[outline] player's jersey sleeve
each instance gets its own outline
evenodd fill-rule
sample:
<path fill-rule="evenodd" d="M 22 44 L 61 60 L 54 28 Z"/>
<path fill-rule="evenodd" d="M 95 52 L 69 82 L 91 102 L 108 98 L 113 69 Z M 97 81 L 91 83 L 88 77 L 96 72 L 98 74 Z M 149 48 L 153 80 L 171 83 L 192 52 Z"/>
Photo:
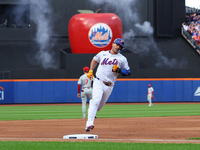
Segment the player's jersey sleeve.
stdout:
<path fill-rule="evenodd" d="M 102 51 L 100 52 L 92 58 L 97 62 L 100 63 L 101 57 L 103 54 L 104 53 L 106 52 L 104 51 Z"/>
<path fill-rule="evenodd" d="M 129 70 L 130 68 L 128 64 L 127 57 L 126 59 L 123 55 L 123 60 L 121 65 L 121 69 Z"/>

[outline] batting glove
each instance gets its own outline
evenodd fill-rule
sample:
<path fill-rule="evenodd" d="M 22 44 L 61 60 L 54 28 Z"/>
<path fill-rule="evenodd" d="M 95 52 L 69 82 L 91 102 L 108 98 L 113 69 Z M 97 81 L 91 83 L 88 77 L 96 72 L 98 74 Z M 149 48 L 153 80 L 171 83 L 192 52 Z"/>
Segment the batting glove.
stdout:
<path fill-rule="evenodd" d="M 121 73 L 121 69 L 116 65 L 114 65 L 112 71 L 114 72 Z"/>
<path fill-rule="evenodd" d="M 87 75 L 87 76 L 90 80 L 92 78 L 93 80 L 93 70 L 89 70 L 88 74 Z"/>

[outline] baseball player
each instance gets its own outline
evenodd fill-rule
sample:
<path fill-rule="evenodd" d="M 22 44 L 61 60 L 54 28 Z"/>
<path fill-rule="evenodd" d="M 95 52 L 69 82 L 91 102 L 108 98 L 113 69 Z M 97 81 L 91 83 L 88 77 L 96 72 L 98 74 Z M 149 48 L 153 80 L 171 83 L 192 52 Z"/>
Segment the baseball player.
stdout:
<path fill-rule="evenodd" d="M 93 78 L 93 71 L 94 69 L 97 65 L 99 63 L 96 73 L 96 78 L 94 78 L 93 89 L 93 98 L 91 99 L 89 104 L 88 119 L 86 123 L 86 129 L 85 127 L 86 132 L 90 131 L 90 130 L 94 129 L 94 121 L 97 111 L 100 111 L 107 101 L 113 89 L 116 80 L 118 75 L 120 74 L 124 76 L 126 76 L 130 75 L 130 69 L 127 60 L 123 55 L 118 52 L 123 49 L 124 45 L 124 40 L 120 38 L 116 38 L 112 44 L 112 49 L 108 51 L 102 51 L 95 55 L 92 60 L 90 65 L 90 69 L 88 75 L 86 75 L 90 78 Z"/>
<path fill-rule="evenodd" d="M 150 83 L 148 86 L 147 100 L 149 101 L 149 106 L 150 106 L 154 105 L 152 103 L 152 99 L 154 99 L 153 94 L 154 90 L 152 86 L 151 85 Z"/>
<path fill-rule="evenodd" d="M 89 66 L 88 68 L 87 66 L 83 68 L 83 70 L 84 74 L 79 78 L 78 83 L 78 92 L 77 97 L 81 98 L 79 97 L 81 97 L 82 101 L 82 107 L 83 119 L 87 118 L 86 117 L 86 110 L 87 96 L 90 99 L 92 99 L 92 85 L 93 79 L 89 79 L 87 76 L 87 75 L 89 71 Z M 82 86 L 81 94 L 80 95 L 81 84 Z"/>

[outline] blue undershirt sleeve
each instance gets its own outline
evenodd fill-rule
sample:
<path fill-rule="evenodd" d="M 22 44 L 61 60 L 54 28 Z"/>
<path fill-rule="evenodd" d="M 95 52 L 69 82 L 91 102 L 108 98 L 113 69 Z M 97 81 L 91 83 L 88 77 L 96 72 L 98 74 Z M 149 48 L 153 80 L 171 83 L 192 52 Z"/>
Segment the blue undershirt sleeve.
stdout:
<path fill-rule="evenodd" d="M 129 76 L 130 74 L 130 70 L 121 69 L 121 75 L 124 76 Z"/>

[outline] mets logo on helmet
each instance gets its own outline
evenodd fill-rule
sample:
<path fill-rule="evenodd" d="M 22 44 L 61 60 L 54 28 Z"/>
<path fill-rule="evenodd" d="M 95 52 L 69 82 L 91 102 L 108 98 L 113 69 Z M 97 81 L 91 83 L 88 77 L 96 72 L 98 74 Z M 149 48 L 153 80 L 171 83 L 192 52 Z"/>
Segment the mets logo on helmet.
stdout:
<path fill-rule="evenodd" d="M 106 46 L 111 42 L 113 34 L 112 35 L 112 31 L 111 29 L 107 24 L 103 23 L 98 23 L 94 25 L 90 28 L 90 29 L 88 34 L 90 42 L 92 43 L 92 45 L 96 46 L 94 47 L 102 48 Z"/>

